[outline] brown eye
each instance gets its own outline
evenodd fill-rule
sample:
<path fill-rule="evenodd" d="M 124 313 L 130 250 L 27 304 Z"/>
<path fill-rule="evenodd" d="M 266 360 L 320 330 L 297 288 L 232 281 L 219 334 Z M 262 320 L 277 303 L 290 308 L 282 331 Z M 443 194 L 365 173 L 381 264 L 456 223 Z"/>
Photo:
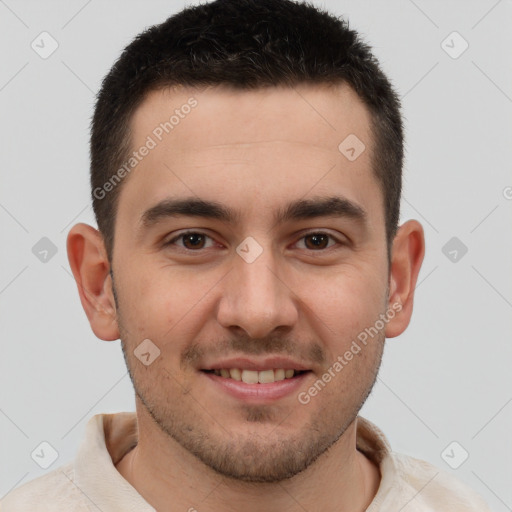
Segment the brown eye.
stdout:
<path fill-rule="evenodd" d="M 311 250 L 319 250 L 328 248 L 329 246 L 330 239 L 333 239 L 333 237 L 326 233 L 311 233 L 303 237 L 305 248 Z"/>
<path fill-rule="evenodd" d="M 171 246 L 175 245 L 183 249 L 192 251 L 204 249 L 212 246 L 213 240 L 210 236 L 200 232 L 189 231 L 182 233 L 170 240 L 164 245 Z"/>
<path fill-rule="evenodd" d="M 202 234 L 196 233 L 191 233 L 182 235 L 183 245 L 188 249 L 194 249 L 203 248 L 204 244 L 205 238 Z"/>

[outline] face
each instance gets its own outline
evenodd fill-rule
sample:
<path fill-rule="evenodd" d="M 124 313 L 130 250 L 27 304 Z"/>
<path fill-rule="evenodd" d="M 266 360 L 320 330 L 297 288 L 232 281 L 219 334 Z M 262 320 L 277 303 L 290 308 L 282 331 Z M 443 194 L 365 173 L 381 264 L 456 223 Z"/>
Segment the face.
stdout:
<path fill-rule="evenodd" d="M 220 474 L 249 481 L 278 481 L 301 472 L 338 440 L 353 421 L 375 382 L 384 344 L 383 316 L 389 311 L 388 292 L 389 279 L 382 191 L 371 169 L 370 115 L 355 93 L 347 86 L 332 88 L 305 86 L 240 92 L 216 87 L 201 91 L 186 88 L 151 92 L 136 112 L 132 121 L 132 149 L 151 146 L 124 182 L 119 198 L 112 266 L 117 306 L 117 320 L 125 357 L 138 398 L 163 432 Z M 343 153 L 338 147 L 351 133 L 364 143 L 366 149 L 354 160 L 350 148 Z M 237 371 L 243 370 L 244 380 L 281 379 L 292 368 L 303 373 L 273 383 L 239 383 Z M 374 333 L 363 345 L 360 333 L 372 328 Z M 175 113 L 171 128 L 161 127 Z"/>

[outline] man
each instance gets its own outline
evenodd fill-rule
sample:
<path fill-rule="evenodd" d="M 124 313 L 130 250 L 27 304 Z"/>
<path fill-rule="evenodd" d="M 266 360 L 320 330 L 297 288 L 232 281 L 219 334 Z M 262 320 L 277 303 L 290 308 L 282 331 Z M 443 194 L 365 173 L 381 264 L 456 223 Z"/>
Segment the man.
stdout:
<path fill-rule="evenodd" d="M 84 308 L 96 336 L 106 341 L 120 339 L 136 395 L 136 413 L 98 414 L 88 422 L 85 440 L 75 461 L 15 490 L 1 503 L 3 512 L 21 510 L 296 511 L 482 511 L 488 508 L 471 489 L 425 462 L 393 453 L 379 428 L 358 415 L 376 380 L 386 339 L 404 332 L 412 315 L 414 290 L 424 254 L 423 228 L 413 219 L 398 226 L 403 152 L 403 135 L 398 98 L 370 52 L 346 23 L 309 5 L 283 0 L 219 0 L 187 9 L 141 34 L 127 47 L 102 84 L 94 114 L 91 138 L 91 179 L 93 204 L 100 231 L 80 223 L 68 235 L 68 256 Z"/>

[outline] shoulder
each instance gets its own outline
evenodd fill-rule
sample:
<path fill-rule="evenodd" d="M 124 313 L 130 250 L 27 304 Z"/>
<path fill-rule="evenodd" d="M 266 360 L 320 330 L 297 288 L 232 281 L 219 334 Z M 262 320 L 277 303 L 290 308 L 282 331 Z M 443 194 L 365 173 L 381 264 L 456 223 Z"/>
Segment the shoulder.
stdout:
<path fill-rule="evenodd" d="M 480 496 L 472 489 L 451 474 L 425 461 L 402 454 L 392 453 L 391 455 L 396 465 L 397 473 L 404 498 L 410 500 L 411 510 L 423 511 L 470 512 L 490 512 L 489 508 Z"/>
<path fill-rule="evenodd" d="M 81 492 L 74 482 L 74 472 L 73 463 L 62 466 L 46 474 L 24 484 L 9 492 L 0 502 L 0 512 L 31 512 L 35 510 L 39 512 L 55 512 L 64 510 L 72 512 L 87 512 L 90 510 L 86 503 L 86 498 Z"/>
<path fill-rule="evenodd" d="M 383 432 L 369 420 L 359 416 L 357 430 L 357 447 L 380 468 L 381 480 L 378 491 L 367 512 L 395 512 L 399 510 L 411 512 L 490 512 L 489 508 L 477 493 L 451 474 L 423 460 L 392 451 L 391 447 Z"/>

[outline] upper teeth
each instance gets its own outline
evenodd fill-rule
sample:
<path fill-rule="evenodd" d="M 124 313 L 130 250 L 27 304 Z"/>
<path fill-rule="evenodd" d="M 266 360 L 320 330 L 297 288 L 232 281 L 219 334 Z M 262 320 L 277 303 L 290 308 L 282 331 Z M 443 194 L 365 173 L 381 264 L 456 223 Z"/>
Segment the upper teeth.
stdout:
<path fill-rule="evenodd" d="M 230 378 L 250 384 L 263 383 L 270 383 L 283 380 L 286 378 L 292 378 L 296 371 L 292 369 L 272 369 L 261 371 L 247 370 L 243 370 L 236 368 L 230 369 L 218 369 L 214 370 L 215 374 L 226 378 Z"/>

